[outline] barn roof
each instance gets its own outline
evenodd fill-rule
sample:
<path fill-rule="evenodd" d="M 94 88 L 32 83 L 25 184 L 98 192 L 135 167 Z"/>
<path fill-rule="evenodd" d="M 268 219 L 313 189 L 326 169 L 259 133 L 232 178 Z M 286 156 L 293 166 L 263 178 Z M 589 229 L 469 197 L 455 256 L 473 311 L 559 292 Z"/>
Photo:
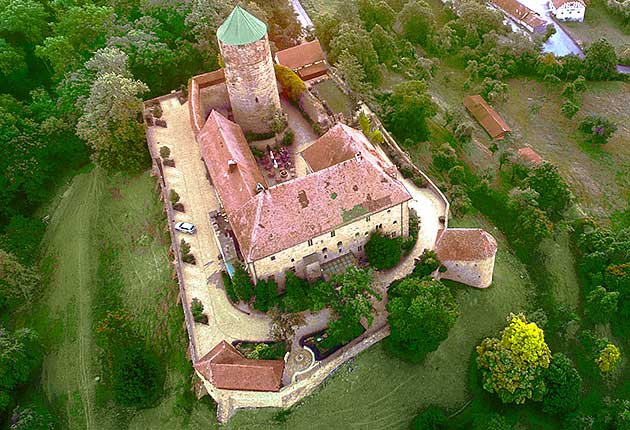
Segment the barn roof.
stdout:
<path fill-rule="evenodd" d="M 439 229 L 436 244 L 436 250 L 438 258 L 441 262 L 448 261 L 469 261 L 482 260 L 494 256 L 497 250 L 497 243 L 494 237 L 482 229 L 468 228 L 450 228 L 445 230 Z"/>
<path fill-rule="evenodd" d="M 551 0 L 551 1 L 556 9 L 558 9 L 564 5 L 568 3 L 570 3 L 574 2 L 579 3 L 583 6 L 585 6 L 585 2 L 582 0 Z"/>
<path fill-rule="evenodd" d="M 276 58 L 278 63 L 296 71 L 302 68 L 325 60 L 324 52 L 319 42 L 316 38 L 315 40 L 282 50 L 276 53 Z"/>
<path fill-rule="evenodd" d="M 526 161 L 533 164 L 539 164 L 544 161 L 543 157 L 538 154 L 535 150 L 530 147 L 523 147 L 517 150 L 520 157 Z"/>
<path fill-rule="evenodd" d="M 217 30 L 217 36 L 219 40 L 225 44 L 234 46 L 250 44 L 263 38 L 267 32 L 267 25 L 239 6 L 236 6 L 227 18 Z"/>
<path fill-rule="evenodd" d="M 466 108 L 471 114 L 494 139 L 502 138 L 504 133 L 513 131 L 511 129 L 492 107 L 488 105 L 486 101 L 479 95 L 465 96 L 463 103 Z"/>
<path fill-rule="evenodd" d="M 279 391 L 284 367 L 284 360 L 266 360 L 248 359 L 241 354 L 229 343 L 223 340 L 193 365 L 207 380 L 218 388 L 222 389 L 252 391 Z"/>

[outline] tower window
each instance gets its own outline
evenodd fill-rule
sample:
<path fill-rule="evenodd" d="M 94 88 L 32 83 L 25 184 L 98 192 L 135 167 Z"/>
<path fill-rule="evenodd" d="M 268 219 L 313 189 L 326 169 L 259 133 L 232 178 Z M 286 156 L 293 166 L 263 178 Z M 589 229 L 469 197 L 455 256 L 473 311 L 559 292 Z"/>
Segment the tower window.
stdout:
<path fill-rule="evenodd" d="M 331 233 L 331 237 L 335 237 L 335 230 L 332 230 Z"/>
<path fill-rule="evenodd" d="M 259 101 L 258 97 L 255 97 L 255 102 L 258 103 L 259 103 Z"/>
<path fill-rule="evenodd" d="M 312 239 L 309 239 L 308 242 L 308 246 L 312 246 L 313 244 L 313 243 Z"/>

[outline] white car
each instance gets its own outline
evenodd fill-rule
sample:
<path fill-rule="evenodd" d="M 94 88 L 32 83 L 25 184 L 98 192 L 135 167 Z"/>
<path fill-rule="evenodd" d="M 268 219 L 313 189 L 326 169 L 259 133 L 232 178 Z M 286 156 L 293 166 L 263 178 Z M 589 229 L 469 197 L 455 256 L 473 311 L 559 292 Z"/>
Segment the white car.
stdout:
<path fill-rule="evenodd" d="M 196 232 L 196 228 L 194 224 L 186 222 L 177 222 L 174 229 L 180 232 L 189 234 L 193 234 Z"/>

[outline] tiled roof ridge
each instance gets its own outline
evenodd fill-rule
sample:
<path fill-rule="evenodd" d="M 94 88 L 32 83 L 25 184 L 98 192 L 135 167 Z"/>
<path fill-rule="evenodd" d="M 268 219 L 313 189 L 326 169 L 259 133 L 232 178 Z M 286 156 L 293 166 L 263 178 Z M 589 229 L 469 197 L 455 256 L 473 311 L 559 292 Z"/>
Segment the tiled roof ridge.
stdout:
<path fill-rule="evenodd" d="M 255 243 L 258 235 L 258 228 L 260 221 L 261 211 L 263 203 L 263 198 L 264 194 L 270 192 L 267 190 L 265 190 L 254 197 L 257 199 L 257 205 L 255 213 L 255 221 L 252 229 L 251 236 L 250 244 Z M 248 255 L 248 260 L 251 261 L 253 257 L 251 256 L 253 247 L 252 249 L 251 245 L 247 251 Z"/>

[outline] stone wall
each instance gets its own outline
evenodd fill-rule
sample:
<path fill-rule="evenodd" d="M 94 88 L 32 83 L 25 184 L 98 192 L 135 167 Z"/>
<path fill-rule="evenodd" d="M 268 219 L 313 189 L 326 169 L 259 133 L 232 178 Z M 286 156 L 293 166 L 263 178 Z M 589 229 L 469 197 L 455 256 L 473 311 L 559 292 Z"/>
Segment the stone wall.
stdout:
<path fill-rule="evenodd" d="M 443 261 L 442 263 L 448 270 L 443 273 L 437 273 L 437 277 L 443 279 L 447 279 L 455 281 L 478 288 L 487 288 L 492 282 L 493 272 L 495 259 L 495 255 L 482 260 L 470 261 Z"/>
<path fill-rule="evenodd" d="M 266 35 L 261 39 L 251 44 L 236 46 L 228 45 L 219 41 L 219 45 L 225 66 L 224 70 L 232 109 L 235 120 L 246 132 L 265 133 L 270 131 L 269 122 L 270 115 L 281 110 L 279 95 L 271 53 L 267 36 Z"/>
<path fill-rule="evenodd" d="M 366 216 L 334 229 L 335 235 L 331 237 L 331 232 L 327 232 L 312 239 L 312 246 L 305 242 L 249 264 L 248 268 L 254 279 L 262 279 L 272 276 L 281 274 L 297 266 L 305 256 L 315 253 L 319 254 L 321 264 L 351 251 L 356 254 L 363 254 L 363 247 L 369 238 L 371 232 L 375 231 L 380 224 L 379 230 L 385 234 L 407 237 L 408 233 L 409 214 L 408 203 L 404 203 L 370 215 L 368 222 Z M 341 253 L 337 245 L 341 241 Z"/>
<path fill-rule="evenodd" d="M 213 399 L 217 402 L 217 417 L 219 422 L 223 423 L 228 421 L 237 409 L 246 408 L 265 407 L 288 408 L 310 394 L 329 376 L 342 364 L 360 353 L 389 335 L 389 326 L 385 325 L 378 327 L 374 327 L 362 336 L 324 360 L 317 363 L 314 368 L 301 376 L 300 380 L 282 388 L 279 392 L 261 392 L 226 390 L 218 389 L 206 381 L 198 374 L 204 382 L 204 386 Z"/>

